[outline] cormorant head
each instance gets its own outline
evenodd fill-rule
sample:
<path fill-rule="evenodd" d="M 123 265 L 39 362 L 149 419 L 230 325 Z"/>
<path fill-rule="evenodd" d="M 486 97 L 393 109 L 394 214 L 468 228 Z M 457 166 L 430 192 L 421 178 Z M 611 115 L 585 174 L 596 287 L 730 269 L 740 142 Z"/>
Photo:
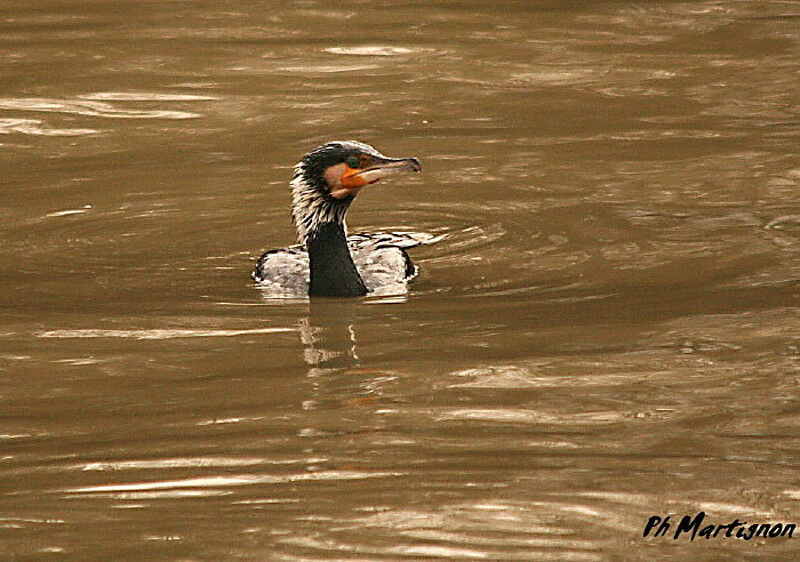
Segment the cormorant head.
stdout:
<path fill-rule="evenodd" d="M 309 237 L 321 224 L 331 222 L 343 223 L 346 212 L 356 195 L 364 186 L 374 183 L 387 176 L 397 173 L 421 170 L 420 162 L 415 158 L 388 158 L 369 145 L 355 141 L 333 141 L 316 148 L 304 156 L 295 168 L 295 176 L 291 183 L 292 195 L 292 214 L 301 244 L 305 243 Z"/>

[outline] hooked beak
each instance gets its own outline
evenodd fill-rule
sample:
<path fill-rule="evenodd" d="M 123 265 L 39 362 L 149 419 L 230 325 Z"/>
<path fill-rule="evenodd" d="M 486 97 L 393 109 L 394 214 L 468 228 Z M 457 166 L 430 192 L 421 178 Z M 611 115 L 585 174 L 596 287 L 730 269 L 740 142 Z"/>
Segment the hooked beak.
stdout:
<path fill-rule="evenodd" d="M 374 183 L 385 177 L 399 173 L 406 172 L 421 172 L 421 162 L 416 158 L 375 158 L 369 167 L 361 169 L 348 169 L 342 177 L 343 183 L 354 187 L 358 187 Z"/>

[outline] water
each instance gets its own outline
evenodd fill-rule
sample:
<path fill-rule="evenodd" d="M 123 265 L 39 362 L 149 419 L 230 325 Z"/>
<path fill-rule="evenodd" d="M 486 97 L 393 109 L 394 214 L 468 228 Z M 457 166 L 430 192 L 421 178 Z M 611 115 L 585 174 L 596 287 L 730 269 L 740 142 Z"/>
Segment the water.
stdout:
<path fill-rule="evenodd" d="M 640 538 L 648 516 L 707 512 L 713 521 L 800 522 L 798 278 L 800 274 L 799 1 L 618 2 L 349 2 L 67 2 L 5 2 L 0 8 L 0 194 L 0 553 L 10 559 L 343 559 L 796 559 L 794 540 L 683 540 Z M 443 237 L 411 252 L 423 272 L 408 297 L 342 301 L 265 300 L 247 277 L 257 254 L 294 242 L 287 206 L 291 167 L 304 152 L 326 140 L 360 138 L 390 155 L 418 156 L 425 166 L 422 176 L 396 178 L 363 191 L 348 215 L 351 231 L 403 230 Z"/>

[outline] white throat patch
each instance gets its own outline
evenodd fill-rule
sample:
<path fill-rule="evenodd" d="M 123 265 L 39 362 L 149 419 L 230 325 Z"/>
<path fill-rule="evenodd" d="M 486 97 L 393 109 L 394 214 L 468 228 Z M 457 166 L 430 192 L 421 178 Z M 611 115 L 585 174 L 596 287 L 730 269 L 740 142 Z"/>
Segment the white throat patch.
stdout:
<path fill-rule="evenodd" d="M 334 222 L 344 224 L 345 215 L 351 203 L 351 199 L 336 199 L 329 197 L 318 188 L 310 184 L 306 178 L 306 171 L 304 163 L 300 162 L 295 167 L 295 174 L 290 184 L 292 196 L 292 216 L 297 232 L 300 243 L 305 244 L 310 236 L 317 230 L 321 224 Z"/>

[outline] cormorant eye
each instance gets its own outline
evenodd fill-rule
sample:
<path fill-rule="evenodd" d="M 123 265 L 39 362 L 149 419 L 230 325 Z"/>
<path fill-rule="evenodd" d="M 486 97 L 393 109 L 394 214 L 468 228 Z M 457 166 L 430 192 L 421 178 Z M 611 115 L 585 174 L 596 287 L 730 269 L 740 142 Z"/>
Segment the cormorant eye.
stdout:
<path fill-rule="evenodd" d="M 358 158 L 354 156 L 351 156 L 346 159 L 345 163 L 351 168 L 356 169 L 360 167 L 360 163 Z"/>

